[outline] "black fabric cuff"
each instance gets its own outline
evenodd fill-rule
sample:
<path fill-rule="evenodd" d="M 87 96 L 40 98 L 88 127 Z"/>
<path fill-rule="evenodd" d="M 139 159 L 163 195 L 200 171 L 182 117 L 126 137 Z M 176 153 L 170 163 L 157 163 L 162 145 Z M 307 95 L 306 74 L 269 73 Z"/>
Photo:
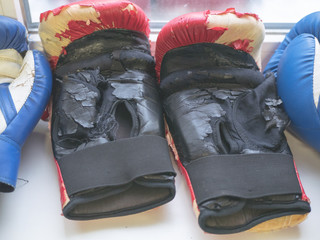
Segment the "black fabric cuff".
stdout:
<path fill-rule="evenodd" d="M 292 158 L 292 156 L 284 154 L 264 154 L 245 154 L 223 155 L 214 155 L 198 159 L 185 166 L 190 178 L 198 205 L 209 199 L 228 196 L 250 199 L 273 195 L 292 194 L 296 194 L 301 195 L 301 191 Z"/>
<path fill-rule="evenodd" d="M 185 166 L 191 181 L 200 214 L 198 219 L 200 227 L 206 232 L 218 234 L 224 234 L 235 233 L 247 230 L 260 223 L 274 218 L 296 214 L 305 214 L 310 212 L 310 206 L 308 202 L 301 200 L 302 194 L 292 157 L 292 155 L 271 153 L 266 153 L 262 154 L 245 154 L 223 155 L 214 155 L 198 159 L 190 163 Z M 219 207 L 215 208 L 214 204 L 220 201 L 233 202 L 227 207 Z"/>
<path fill-rule="evenodd" d="M 175 172 L 172 166 L 167 143 L 164 138 L 157 136 L 141 136 L 133 138 L 123 139 L 92 147 L 67 155 L 58 161 L 60 167 L 63 180 L 70 200 L 63 210 L 64 215 L 68 218 L 73 219 L 88 219 L 126 215 L 147 210 L 165 203 L 173 199 L 175 193 L 174 180 Z"/>

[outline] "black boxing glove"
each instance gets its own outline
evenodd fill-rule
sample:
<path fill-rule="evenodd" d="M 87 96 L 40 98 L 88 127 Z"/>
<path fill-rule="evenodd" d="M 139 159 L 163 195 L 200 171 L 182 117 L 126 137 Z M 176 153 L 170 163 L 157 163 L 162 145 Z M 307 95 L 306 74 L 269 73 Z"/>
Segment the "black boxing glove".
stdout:
<path fill-rule="evenodd" d="M 167 142 L 164 137 L 164 129 L 163 116 L 159 95 L 158 87 L 155 79 L 154 60 L 150 53 L 149 41 L 144 32 L 122 29 L 108 29 L 93 32 L 73 41 L 64 48 L 64 53 L 60 55 L 56 65 L 52 107 L 51 130 L 53 152 L 56 160 L 61 188 L 61 197 L 64 216 L 70 219 L 89 219 L 127 215 L 150 209 L 170 201 L 175 196 L 174 178 L 175 174 L 170 160 Z M 111 11 L 117 12 L 121 18 L 123 1 L 95 5 L 99 11 L 109 7 Z M 119 6 L 118 11 L 114 5 Z"/>
<path fill-rule="evenodd" d="M 305 219 L 310 210 L 309 201 L 303 189 L 283 132 L 287 124 L 288 119 L 282 108 L 282 103 L 277 94 L 274 78 L 272 74 L 264 77 L 260 71 L 261 61 L 261 47 L 264 37 L 264 25 L 256 14 L 236 12 L 234 8 L 223 12 L 209 11 L 185 14 L 172 20 L 163 27 L 159 34 L 156 45 L 156 68 L 163 97 L 165 113 L 169 128 L 167 138 L 172 148 L 179 167 L 184 175 L 190 189 L 194 208 L 201 228 L 207 232 L 219 234 L 234 233 L 250 229 L 250 231 L 268 231 L 296 225 Z"/>
<path fill-rule="evenodd" d="M 305 195 L 299 183 L 291 153 L 283 133 L 288 121 L 287 117 L 281 106 L 281 101 L 277 95 L 274 76 L 270 74 L 265 78 L 259 70 L 253 58 L 248 54 L 223 45 L 208 43 L 201 43 L 170 50 L 163 59 L 161 70 L 161 88 L 164 98 L 164 106 L 166 117 L 173 140 L 179 156 L 181 167 L 190 181 L 191 191 L 194 195 L 199 213 L 199 223 L 202 229 L 207 232 L 220 234 L 240 232 L 251 228 L 259 224 L 278 217 L 294 215 L 299 221 L 311 210 Z"/>

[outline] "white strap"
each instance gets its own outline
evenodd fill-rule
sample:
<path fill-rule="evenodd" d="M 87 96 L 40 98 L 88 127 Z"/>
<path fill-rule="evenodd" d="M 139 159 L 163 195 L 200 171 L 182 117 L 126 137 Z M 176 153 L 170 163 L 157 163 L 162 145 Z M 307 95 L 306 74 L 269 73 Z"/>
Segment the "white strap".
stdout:
<path fill-rule="evenodd" d="M 315 36 L 315 53 L 314 60 L 313 79 L 313 95 L 314 101 L 316 108 L 318 108 L 320 92 L 320 48 L 319 43 L 317 38 Z"/>

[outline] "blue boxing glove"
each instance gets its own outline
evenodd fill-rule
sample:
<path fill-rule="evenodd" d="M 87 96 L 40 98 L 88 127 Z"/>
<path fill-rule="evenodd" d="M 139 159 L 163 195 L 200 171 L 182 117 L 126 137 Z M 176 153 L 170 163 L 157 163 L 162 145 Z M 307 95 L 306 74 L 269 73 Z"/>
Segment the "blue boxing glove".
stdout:
<path fill-rule="evenodd" d="M 0 192 L 12 192 L 15 188 L 20 158 L 21 148 L 26 139 L 38 122 L 48 102 L 51 92 L 52 84 L 52 80 L 50 67 L 44 55 L 38 51 L 27 51 L 26 31 L 23 25 L 15 20 L 6 17 L 0 16 Z"/>
<path fill-rule="evenodd" d="M 320 83 L 320 47 L 319 43 L 320 31 L 320 12 L 316 12 L 306 16 L 297 23 L 286 36 L 284 40 L 277 49 L 267 65 L 264 72 L 272 71 L 275 75 L 277 79 L 277 83 L 278 93 L 282 100 L 284 108 L 288 115 L 291 121 L 289 128 L 291 132 L 307 143 L 318 151 L 320 151 L 320 109 L 319 105 Z"/>
<path fill-rule="evenodd" d="M 2 16 L 0 16 L 0 21 L 1 25 L 0 30 L 0 49 L 12 49 L 12 48 L 18 51 L 19 52 L 23 52 L 28 50 L 28 47 L 26 39 L 26 31 L 24 26 L 19 22 L 15 20 L 8 17 Z"/>

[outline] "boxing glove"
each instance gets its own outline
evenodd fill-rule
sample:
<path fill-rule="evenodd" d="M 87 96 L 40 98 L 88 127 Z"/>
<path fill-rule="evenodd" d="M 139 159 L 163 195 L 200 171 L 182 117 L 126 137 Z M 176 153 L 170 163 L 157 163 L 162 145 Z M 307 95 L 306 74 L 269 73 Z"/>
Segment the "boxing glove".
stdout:
<path fill-rule="evenodd" d="M 0 49 L 14 49 L 20 53 L 24 52 L 28 50 L 28 45 L 26 39 L 26 31 L 24 26 L 19 22 L 18 21 L 8 17 L 4 16 L 0 16 L 1 25 L 0 32 L 1 37 L 0 40 Z"/>
<path fill-rule="evenodd" d="M 81 1 L 42 14 L 39 31 L 42 42 L 52 64 L 55 76 L 52 106 L 51 129 L 52 146 L 59 176 L 63 214 L 68 219 L 91 219 L 127 215 L 147 210 L 163 204 L 171 200 L 175 195 L 174 179 L 175 173 L 170 160 L 168 145 L 164 136 L 163 115 L 155 75 L 154 60 L 150 53 L 150 49 L 148 37 L 149 29 L 147 17 L 139 7 L 127 1 L 88 1 Z"/>
<path fill-rule="evenodd" d="M 270 73 L 265 78 L 260 71 L 260 49 L 264 34 L 264 28 L 260 19 L 255 14 L 241 14 L 232 9 L 222 12 L 209 11 L 187 14 L 174 19 L 162 28 L 156 43 L 156 60 L 165 114 L 168 125 L 168 138 L 179 166 L 187 181 L 200 227 L 206 232 L 218 234 L 228 234 L 247 230 L 258 231 L 268 231 L 294 225 L 302 221 L 310 210 L 308 199 L 301 186 L 289 147 L 283 132 L 288 122 L 288 118 L 282 108 L 282 103 L 277 94 L 274 75 Z"/>
<path fill-rule="evenodd" d="M 10 192 L 14 191 L 16 184 L 21 153 L 21 149 L 26 139 L 38 122 L 51 94 L 51 87 L 52 83 L 50 67 L 46 59 L 40 51 L 27 51 L 26 31 L 23 25 L 17 21 L 4 16 L 0 16 L 0 80 L 0 192 Z"/>
<path fill-rule="evenodd" d="M 277 82 L 278 93 L 282 100 L 284 108 L 288 115 L 291 121 L 289 127 L 289 131 L 318 151 L 320 151 L 320 131 L 319 108 L 320 80 L 320 48 L 319 44 L 320 12 L 315 12 L 301 19 L 291 30 L 286 36 L 282 43 L 278 47 L 265 68 L 264 72 L 267 73 L 270 71 L 276 76 Z"/>

